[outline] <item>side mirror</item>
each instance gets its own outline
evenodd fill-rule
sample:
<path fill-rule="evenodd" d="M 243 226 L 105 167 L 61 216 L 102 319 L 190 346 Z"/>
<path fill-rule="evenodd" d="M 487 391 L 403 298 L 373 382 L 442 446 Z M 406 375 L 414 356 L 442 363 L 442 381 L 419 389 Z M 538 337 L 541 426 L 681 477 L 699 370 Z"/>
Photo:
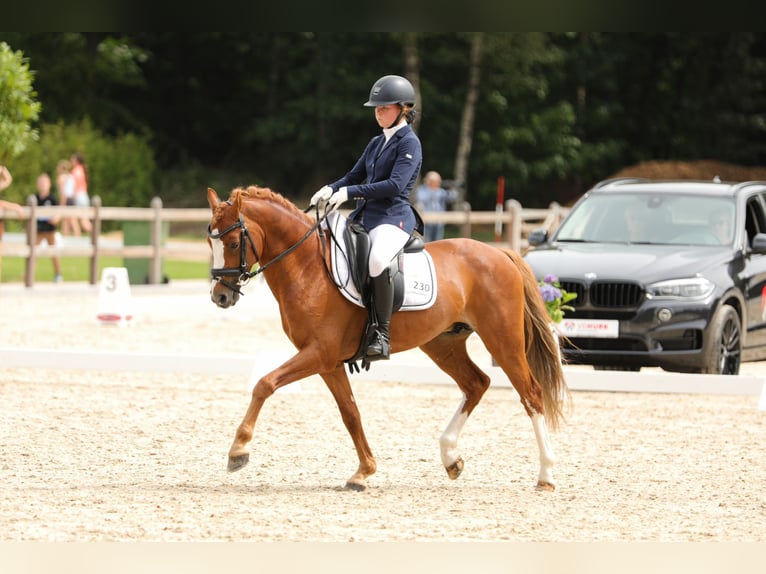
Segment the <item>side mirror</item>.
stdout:
<path fill-rule="evenodd" d="M 537 246 L 542 244 L 546 242 L 548 238 L 548 233 L 547 229 L 543 228 L 539 228 L 531 232 L 528 238 L 528 242 L 530 246 Z M 764 235 L 764 240 L 766 243 L 766 235 Z"/>
<path fill-rule="evenodd" d="M 751 251 L 758 254 L 766 254 L 766 233 L 757 233 L 753 239 L 751 245 Z"/>

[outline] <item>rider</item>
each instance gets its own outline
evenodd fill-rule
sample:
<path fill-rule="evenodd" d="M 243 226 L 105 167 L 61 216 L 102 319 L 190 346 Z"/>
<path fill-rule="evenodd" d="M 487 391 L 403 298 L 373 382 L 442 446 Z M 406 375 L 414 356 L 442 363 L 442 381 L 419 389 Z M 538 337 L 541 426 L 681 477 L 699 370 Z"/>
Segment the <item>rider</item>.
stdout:
<path fill-rule="evenodd" d="M 358 202 L 348 219 L 359 221 L 369 234 L 371 245 L 369 268 L 373 293 L 371 305 L 377 318 L 377 331 L 366 351 L 367 360 L 389 359 L 390 353 L 389 330 L 393 304 L 393 282 L 387 271 L 391 261 L 404 246 L 418 225 L 409 197 L 420 170 L 422 159 L 421 142 L 410 125 L 415 117 L 415 90 L 406 78 L 396 75 L 385 75 L 372 85 L 368 101 L 363 106 L 375 108 L 375 117 L 383 133 L 372 138 L 353 168 L 344 177 L 322 188 L 312 196 L 311 206 L 327 200 L 329 209 L 335 209 L 351 198 Z"/>

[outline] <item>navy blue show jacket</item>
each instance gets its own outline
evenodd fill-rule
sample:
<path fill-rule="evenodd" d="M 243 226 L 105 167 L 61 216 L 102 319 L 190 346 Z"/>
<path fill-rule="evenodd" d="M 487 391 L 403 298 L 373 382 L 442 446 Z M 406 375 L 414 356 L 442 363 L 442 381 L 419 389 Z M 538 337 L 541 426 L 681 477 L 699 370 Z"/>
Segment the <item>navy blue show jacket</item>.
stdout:
<path fill-rule="evenodd" d="M 385 136 L 381 134 L 371 139 L 363 153 L 354 166 L 345 176 L 330 185 L 335 191 L 346 185 L 349 199 L 357 199 L 357 206 L 348 218 L 358 219 L 368 231 L 384 223 L 395 225 L 411 235 L 417 224 L 409 196 L 417 178 L 422 164 L 421 142 L 409 124 L 394 133 L 388 143 L 381 149 Z"/>

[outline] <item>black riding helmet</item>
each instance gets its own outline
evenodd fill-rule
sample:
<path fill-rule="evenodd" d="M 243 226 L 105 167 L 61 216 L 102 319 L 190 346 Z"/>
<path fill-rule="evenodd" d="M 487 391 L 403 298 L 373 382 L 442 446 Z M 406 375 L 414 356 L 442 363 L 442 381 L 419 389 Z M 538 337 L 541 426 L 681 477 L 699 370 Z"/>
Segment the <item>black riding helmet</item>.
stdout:
<path fill-rule="evenodd" d="M 374 107 L 386 105 L 395 104 L 415 106 L 415 91 L 412 85 L 406 78 L 396 75 L 386 75 L 377 80 L 372 87 L 370 93 L 369 100 L 363 105 L 367 107 Z"/>

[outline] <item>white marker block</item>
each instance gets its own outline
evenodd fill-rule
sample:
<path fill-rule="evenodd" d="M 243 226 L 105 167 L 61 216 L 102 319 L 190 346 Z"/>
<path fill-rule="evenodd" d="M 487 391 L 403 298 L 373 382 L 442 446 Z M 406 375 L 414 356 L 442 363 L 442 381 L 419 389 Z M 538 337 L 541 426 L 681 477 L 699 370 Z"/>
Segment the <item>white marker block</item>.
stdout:
<path fill-rule="evenodd" d="M 132 302 L 128 273 L 127 268 L 105 267 L 102 272 L 99 294 L 97 317 L 101 324 L 124 326 L 129 324 L 133 317 Z"/>

